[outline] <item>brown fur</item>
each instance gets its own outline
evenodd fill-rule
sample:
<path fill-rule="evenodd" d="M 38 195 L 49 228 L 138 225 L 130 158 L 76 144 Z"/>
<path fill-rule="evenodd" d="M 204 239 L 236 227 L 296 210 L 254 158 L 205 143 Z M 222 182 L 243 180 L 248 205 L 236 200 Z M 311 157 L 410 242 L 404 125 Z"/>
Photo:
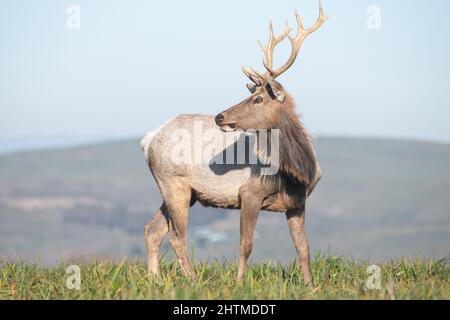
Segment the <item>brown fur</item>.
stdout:
<path fill-rule="evenodd" d="M 310 137 L 300 121 L 295 111 L 295 106 L 292 98 L 276 80 L 268 79 L 252 88 L 253 94 L 247 99 L 223 112 L 216 117 L 216 123 L 224 131 L 239 129 L 246 130 L 257 130 L 265 129 L 272 133 L 272 129 L 279 129 L 279 150 L 275 150 L 279 155 L 279 172 L 275 175 L 261 175 L 259 171 L 240 189 L 241 203 L 241 256 L 238 271 L 238 280 L 242 280 L 253 243 L 253 233 L 259 210 L 286 212 L 290 231 L 299 256 L 306 282 L 311 284 L 311 276 L 309 260 L 309 249 L 304 225 L 305 203 L 308 196 L 312 191 L 320 178 L 321 172 L 312 146 Z M 270 156 L 269 151 L 273 152 L 273 146 L 269 146 L 268 150 L 262 150 L 260 146 L 265 146 L 265 143 L 258 143 L 258 154 L 261 159 Z M 258 134 L 258 140 L 265 135 Z"/>
<path fill-rule="evenodd" d="M 221 125 L 226 124 L 232 124 L 235 128 L 247 130 L 256 129 L 280 129 L 279 143 L 280 167 L 280 174 L 274 177 L 268 178 L 271 180 L 281 180 L 272 182 L 277 182 L 286 194 L 290 193 L 285 189 L 287 185 L 294 187 L 297 185 L 303 185 L 308 186 L 315 181 L 316 169 L 316 158 L 313 150 L 311 146 L 311 139 L 295 111 L 295 105 L 291 96 L 287 94 L 281 85 L 273 79 L 269 85 L 259 86 L 251 97 L 221 113 L 224 118 Z M 257 97 L 262 97 L 263 101 L 262 105 L 255 106 L 254 102 Z M 276 94 L 284 96 L 282 103 L 277 99 Z M 258 150 L 260 155 L 264 157 L 265 150 Z"/>
<path fill-rule="evenodd" d="M 287 179 L 291 179 L 295 183 L 301 183 L 307 185 L 313 180 L 316 172 L 316 159 L 311 147 L 310 136 L 304 128 L 297 115 L 294 111 L 294 105 L 291 98 L 287 97 L 278 115 L 277 123 L 274 127 L 280 130 L 280 169 Z"/>

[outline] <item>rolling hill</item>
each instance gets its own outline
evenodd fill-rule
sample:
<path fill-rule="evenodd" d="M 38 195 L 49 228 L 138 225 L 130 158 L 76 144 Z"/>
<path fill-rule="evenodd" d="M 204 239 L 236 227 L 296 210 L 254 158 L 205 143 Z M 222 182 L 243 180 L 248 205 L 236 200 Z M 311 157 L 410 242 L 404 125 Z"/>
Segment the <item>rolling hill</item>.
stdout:
<path fill-rule="evenodd" d="M 27 259 L 49 264 L 65 259 L 89 259 L 95 257 L 146 256 L 142 229 L 161 203 L 159 192 L 147 167 L 137 139 L 62 149 L 31 151 L 0 155 L 0 257 L 13 260 Z M 376 261 L 402 256 L 441 257 L 450 254 L 450 145 L 400 140 L 340 138 L 322 137 L 316 140 L 316 147 L 323 172 L 323 178 L 307 205 L 307 226 L 312 250 L 346 255 L 355 258 L 369 258 Z M 236 258 L 239 250 L 239 212 L 207 208 L 196 205 L 190 213 L 189 240 L 197 259 Z M 290 261 L 296 257 L 284 216 L 276 213 L 263 213 L 258 223 L 253 260 L 273 260 Z"/>

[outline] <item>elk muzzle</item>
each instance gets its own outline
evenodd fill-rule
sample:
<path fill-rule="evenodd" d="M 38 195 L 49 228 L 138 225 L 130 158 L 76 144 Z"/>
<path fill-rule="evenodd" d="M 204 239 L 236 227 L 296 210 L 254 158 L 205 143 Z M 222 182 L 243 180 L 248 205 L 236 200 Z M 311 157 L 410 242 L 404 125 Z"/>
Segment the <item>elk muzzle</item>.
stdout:
<path fill-rule="evenodd" d="M 215 119 L 216 125 L 219 126 L 221 125 L 224 119 L 224 117 L 222 113 L 221 113 L 219 114 L 215 117 Z"/>
<path fill-rule="evenodd" d="M 225 117 L 223 113 L 219 113 L 215 118 L 216 125 L 219 126 L 220 129 L 225 132 L 231 132 L 235 131 L 236 127 L 235 128 L 235 123 L 225 123 Z"/>

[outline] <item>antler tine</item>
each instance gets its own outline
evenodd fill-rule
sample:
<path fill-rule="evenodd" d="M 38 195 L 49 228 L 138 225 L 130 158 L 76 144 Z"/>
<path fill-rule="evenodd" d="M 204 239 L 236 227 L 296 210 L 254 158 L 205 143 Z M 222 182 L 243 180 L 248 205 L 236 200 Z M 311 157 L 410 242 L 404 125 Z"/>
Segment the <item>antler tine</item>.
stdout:
<path fill-rule="evenodd" d="M 260 84 L 264 83 L 265 78 L 258 72 L 252 68 L 250 70 L 244 67 L 242 67 L 242 70 L 247 77 L 254 83 L 257 85 L 262 85 Z"/>
<path fill-rule="evenodd" d="M 324 13 L 323 5 L 321 0 L 319 0 L 319 16 L 313 26 L 306 30 L 307 35 L 314 32 L 315 31 L 320 28 L 323 23 L 329 18 L 325 16 Z"/>
<path fill-rule="evenodd" d="M 263 64 L 267 71 L 264 75 L 261 74 L 252 68 L 250 72 L 248 69 L 243 68 L 245 75 L 256 84 L 259 84 L 258 81 L 266 81 L 269 77 L 274 79 L 291 67 L 297 57 L 304 39 L 310 34 L 318 30 L 327 19 L 327 18 L 324 14 L 323 5 L 321 0 L 319 0 L 319 16 L 314 24 L 310 28 L 305 29 L 302 24 L 301 18 L 297 11 L 295 13 L 297 24 L 297 33 L 294 39 L 290 34 L 291 30 L 286 20 L 284 31 L 279 36 L 275 36 L 273 30 L 272 22 L 269 23 L 269 41 L 265 47 L 259 40 L 258 42 L 264 54 Z M 292 46 L 291 54 L 287 62 L 277 69 L 273 71 L 273 53 L 276 45 L 287 37 L 290 41 Z"/>
<path fill-rule="evenodd" d="M 250 72 L 243 66 L 242 65 L 242 70 L 245 75 L 249 78 L 250 78 Z"/>
<path fill-rule="evenodd" d="M 256 84 L 257 84 L 255 80 L 253 79 L 252 75 L 249 71 L 248 69 L 243 66 L 242 65 L 242 70 L 243 72 L 250 80 Z"/>
<path fill-rule="evenodd" d="M 264 81 L 267 80 L 265 75 L 264 75 L 260 73 L 256 70 L 253 68 L 251 68 L 252 72 L 259 78 Z"/>
<path fill-rule="evenodd" d="M 283 32 L 279 36 L 275 36 L 273 30 L 272 22 L 269 23 L 269 40 L 266 47 L 259 40 L 258 42 L 264 54 L 264 58 L 263 63 L 267 71 L 265 75 L 271 75 L 273 63 L 273 52 L 277 44 L 286 38 L 292 30 L 289 26 L 287 20 L 286 20 L 285 24 L 285 28 Z"/>
<path fill-rule="evenodd" d="M 304 29 L 302 23 L 300 15 L 296 12 L 295 12 L 297 23 L 298 31 L 297 29 L 297 34 L 294 38 L 289 35 L 287 35 L 292 45 L 292 49 L 290 57 L 286 63 L 276 70 L 271 70 L 271 74 L 274 79 L 283 73 L 292 66 L 299 52 L 304 39 L 310 34 L 320 28 L 327 18 L 324 14 L 322 2 L 319 0 L 319 16 L 313 26 L 307 29 Z"/>

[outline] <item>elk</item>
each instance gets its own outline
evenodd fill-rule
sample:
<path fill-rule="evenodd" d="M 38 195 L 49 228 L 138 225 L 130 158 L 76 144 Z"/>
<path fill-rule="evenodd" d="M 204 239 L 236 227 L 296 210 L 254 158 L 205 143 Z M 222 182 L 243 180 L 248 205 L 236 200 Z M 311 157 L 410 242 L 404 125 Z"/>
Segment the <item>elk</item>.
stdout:
<path fill-rule="evenodd" d="M 294 62 L 306 37 L 320 28 L 326 19 L 322 5 L 319 1 L 319 15 L 315 23 L 308 29 L 304 29 L 299 13 L 295 13 L 297 24 L 297 33 L 294 38 L 290 34 L 292 30 L 287 23 L 284 30 L 279 36 L 275 36 L 270 22 L 269 39 L 267 46 L 260 44 L 264 54 L 265 73 L 261 73 L 254 69 L 242 69 L 253 84 L 247 86 L 251 94 L 247 99 L 215 116 L 203 115 L 181 115 L 170 121 L 158 130 L 147 134 L 141 141 L 141 146 L 145 154 L 148 165 L 159 188 L 164 202 L 145 228 L 145 237 L 148 255 L 148 273 L 160 277 L 159 257 L 161 244 L 166 235 L 185 276 L 195 279 L 196 274 L 189 257 L 186 235 L 187 229 L 189 208 L 198 202 L 205 206 L 240 209 L 240 256 L 236 281 L 243 281 L 252 249 L 254 231 L 260 210 L 285 213 L 290 231 L 299 259 L 305 283 L 311 285 L 312 281 L 309 246 L 305 229 L 305 202 L 321 177 L 321 171 L 309 135 L 297 116 L 293 99 L 275 79 L 289 69 Z M 195 124 L 200 124 L 221 142 L 230 134 L 244 135 L 247 130 L 279 130 L 279 169 L 274 175 L 261 175 L 261 164 L 238 165 L 234 163 L 224 165 L 212 163 L 213 157 L 208 158 L 210 162 L 194 163 L 173 161 L 173 154 L 169 151 L 174 148 L 173 132 L 183 130 L 183 136 L 190 135 L 195 137 L 188 143 L 187 153 L 194 152 L 194 144 L 206 148 L 208 144 L 195 136 Z M 292 49 L 289 59 L 278 69 L 273 68 L 273 55 L 275 47 L 287 37 L 291 43 Z M 257 148 L 261 141 L 257 140 L 255 151 L 259 157 L 264 158 L 263 151 Z M 224 143 L 224 149 L 235 148 L 233 143 Z"/>

